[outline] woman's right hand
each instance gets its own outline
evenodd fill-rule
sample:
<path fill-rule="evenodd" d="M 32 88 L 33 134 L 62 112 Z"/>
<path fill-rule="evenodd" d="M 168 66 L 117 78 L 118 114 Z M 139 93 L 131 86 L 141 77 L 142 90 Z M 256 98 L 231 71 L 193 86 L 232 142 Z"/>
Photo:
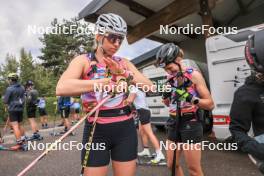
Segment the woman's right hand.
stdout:
<path fill-rule="evenodd" d="M 113 71 L 115 73 L 119 73 L 119 72 L 121 73 L 125 71 L 120 65 L 119 63 L 112 59 L 108 57 L 104 57 L 103 59 L 105 63 L 113 75 Z"/>

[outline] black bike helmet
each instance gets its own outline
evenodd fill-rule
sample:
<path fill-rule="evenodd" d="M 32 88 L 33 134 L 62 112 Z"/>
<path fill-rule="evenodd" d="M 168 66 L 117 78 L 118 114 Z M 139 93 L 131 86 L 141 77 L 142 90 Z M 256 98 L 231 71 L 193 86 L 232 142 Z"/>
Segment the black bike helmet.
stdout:
<path fill-rule="evenodd" d="M 264 73 L 264 30 L 261 30 L 252 35 L 251 34 L 248 38 L 248 40 L 245 46 L 245 56 L 246 60 L 250 67 L 252 69 L 257 72 Z"/>
<path fill-rule="evenodd" d="M 176 45 L 173 43 L 169 43 L 167 44 L 163 44 L 165 45 L 161 46 L 156 55 L 156 67 L 159 67 L 163 68 L 167 65 L 175 61 L 176 57 L 178 56 L 180 52 L 180 48 Z"/>
<path fill-rule="evenodd" d="M 34 85 L 33 81 L 29 80 L 26 82 L 26 87 L 33 86 Z"/>

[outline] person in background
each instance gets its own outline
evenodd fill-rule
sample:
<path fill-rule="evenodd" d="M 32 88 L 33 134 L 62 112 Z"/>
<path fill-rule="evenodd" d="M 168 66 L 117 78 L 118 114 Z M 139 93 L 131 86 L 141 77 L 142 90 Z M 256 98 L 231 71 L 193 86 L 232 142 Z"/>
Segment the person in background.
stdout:
<path fill-rule="evenodd" d="M 160 147 L 159 142 L 157 138 L 154 134 L 152 130 L 150 121 L 151 115 L 150 111 L 147 105 L 146 98 L 146 93 L 142 91 L 135 87 L 134 86 L 125 102 L 125 104 L 131 104 L 133 103 L 136 109 L 137 113 L 138 114 L 140 123 L 139 124 L 139 132 L 141 136 L 144 148 L 143 151 L 138 153 L 138 156 L 146 156 L 151 157 L 151 156 L 148 145 L 148 139 L 150 140 L 153 145 L 155 149 L 156 154 L 155 158 L 151 161 L 151 163 L 156 164 L 165 159 L 165 158 Z"/>
<path fill-rule="evenodd" d="M 230 114 L 231 120 L 229 129 L 232 135 L 233 140 L 238 144 L 238 148 L 245 152 L 249 154 L 251 159 L 256 162 L 260 170 L 264 175 L 264 30 L 261 30 L 250 36 L 245 46 L 245 57 L 248 64 L 252 70 L 252 74 L 246 80 L 245 84 L 239 88 L 237 90 L 234 95 L 234 99 L 231 107 Z M 248 133 L 252 127 L 255 139 L 249 136 L 248 137 Z"/>
<path fill-rule="evenodd" d="M 58 100 L 58 105 L 61 116 L 61 117 L 63 120 L 64 127 L 64 131 L 60 133 L 62 134 L 66 133 L 71 127 L 71 125 L 69 119 L 71 103 L 71 97 L 67 96 L 60 96 Z M 73 133 L 72 134 L 73 136 Z"/>
<path fill-rule="evenodd" d="M 172 172 L 172 175 L 183 176 L 183 171 L 179 163 L 181 153 L 183 153 L 185 158 L 189 172 L 191 176 L 202 176 L 204 175 L 202 170 L 201 163 L 202 152 L 200 143 L 203 139 L 203 128 L 200 115 L 199 117 L 199 109 L 210 110 L 214 109 L 214 103 L 206 84 L 202 74 L 191 67 L 185 67 L 182 62 L 184 58 L 184 53 L 181 48 L 173 43 L 167 43 L 160 47 L 156 55 L 156 66 L 165 70 L 168 74 L 167 82 L 171 87 L 171 92 L 163 92 L 162 100 L 165 105 L 169 107 L 170 117 L 167 122 L 168 131 L 167 142 L 168 146 L 171 146 L 172 143 L 176 144 L 183 143 L 189 148 L 185 150 L 181 147 L 177 147 L 176 149 L 169 147 L 167 148 L 167 165 Z"/>
<path fill-rule="evenodd" d="M 44 138 L 41 136 L 40 136 L 38 127 L 37 123 L 35 119 L 36 119 L 36 113 L 38 101 L 38 91 L 34 88 L 34 84 L 33 81 L 29 80 L 26 83 L 26 108 L 27 114 L 31 127 L 33 134 L 31 138 L 30 136 L 30 140 L 40 140 Z"/>
<path fill-rule="evenodd" d="M 40 117 L 40 119 L 42 126 L 43 129 L 47 129 L 48 127 L 48 115 L 46 109 L 46 101 L 44 97 L 40 97 L 38 103 L 38 109 Z"/>
<path fill-rule="evenodd" d="M 75 122 L 79 121 L 80 117 L 79 113 L 80 114 L 81 107 L 79 102 L 78 99 L 75 98 L 73 102 L 73 106 L 72 104 L 73 110 L 73 118 Z"/>
<path fill-rule="evenodd" d="M 12 128 L 13 128 L 16 139 L 16 145 L 11 147 L 11 150 L 27 150 L 26 138 L 24 134 L 24 129 L 22 126 L 25 97 L 25 90 L 23 86 L 19 83 L 18 78 L 19 78 L 17 74 L 15 73 L 10 73 L 8 76 L 9 87 L 6 89 L 3 101 L 7 106 L 8 114 L 9 114 L 9 118 Z"/>

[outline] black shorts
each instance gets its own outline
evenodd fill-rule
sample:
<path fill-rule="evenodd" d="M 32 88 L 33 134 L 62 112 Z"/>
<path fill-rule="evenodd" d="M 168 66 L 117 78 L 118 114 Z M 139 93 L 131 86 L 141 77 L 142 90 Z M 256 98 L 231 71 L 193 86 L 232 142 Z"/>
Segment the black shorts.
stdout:
<path fill-rule="evenodd" d="M 47 114 L 46 109 L 44 108 L 39 108 L 39 115 L 42 116 L 46 116 Z"/>
<path fill-rule="evenodd" d="M 27 109 L 27 117 L 30 118 L 36 118 L 36 111 L 37 107 L 35 106 L 29 106 L 25 109 Z"/>
<path fill-rule="evenodd" d="M 70 107 L 66 107 L 60 110 L 61 116 L 61 118 L 69 118 L 70 111 Z"/>
<path fill-rule="evenodd" d="M 167 139 L 171 141 L 177 142 L 190 143 L 198 143 L 202 141 L 203 135 L 203 127 L 201 122 L 196 120 L 192 121 L 182 121 L 178 127 L 179 130 L 177 130 L 177 123 L 178 123 L 175 119 L 170 117 L 168 121 L 170 121 L 170 126 L 168 126 L 168 130 Z M 174 123 L 174 125 L 172 124 Z M 173 121 L 174 119 L 174 122 Z"/>
<path fill-rule="evenodd" d="M 121 122 L 117 122 L 108 124 L 96 124 L 92 145 L 87 162 L 86 167 L 96 167 L 105 166 L 109 164 L 110 158 L 115 161 L 119 161 L 122 162 L 134 160 L 137 158 L 137 145 L 138 143 L 137 138 L 137 134 L 133 118 Z M 83 136 L 83 146 L 88 143 L 88 139 L 91 131 L 92 124 L 86 121 L 85 124 Z M 84 162 L 84 158 L 87 150 L 83 149 L 81 155 L 82 164 Z"/>
<path fill-rule="evenodd" d="M 18 122 L 19 123 L 23 121 L 23 111 L 9 111 L 9 116 L 10 122 Z"/>
<path fill-rule="evenodd" d="M 80 109 L 78 108 L 79 109 L 75 109 L 75 113 L 79 114 L 80 113 Z"/>
<path fill-rule="evenodd" d="M 150 123 L 150 119 L 151 115 L 150 110 L 145 109 L 141 108 L 142 109 L 137 109 L 138 117 L 142 126 L 143 125 Z"/>

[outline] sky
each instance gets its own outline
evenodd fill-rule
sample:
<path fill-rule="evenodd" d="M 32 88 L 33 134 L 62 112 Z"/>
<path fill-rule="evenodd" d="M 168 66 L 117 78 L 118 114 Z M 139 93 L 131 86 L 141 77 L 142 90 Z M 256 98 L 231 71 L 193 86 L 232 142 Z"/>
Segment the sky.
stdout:
<path fill-rule="evenodd" d="M 28 27 L 31 25 L 44 28 L 50 26 L 50 22 L 55 18 L 59 20 L 65 19 L 69 19 L 77 16 L 80 11 L 91 1 L 89 0 L 47 0 L 43 1 L 39 0 L 9 0 L 11 1 L 0 0 L 0 63 L 4 62 L 6 54 L 9 53 L 14 55 L 19 59 L 19 52 L 22 47 L 31 52 L 35 61 L 40 62 L 36 57 L 41 55 L 40 49 L 42 46 L 39 40 L 40 34 L 35 34 L 28 32 Z M 124 41 L 120 49 L 117 54 L 118 55 L 126 57 L 132 59 L 160 45 L 159 43 L 155 42 L 145 39 L 142 40 L 132 45 L 128 45 L 127 41 Z"/>

